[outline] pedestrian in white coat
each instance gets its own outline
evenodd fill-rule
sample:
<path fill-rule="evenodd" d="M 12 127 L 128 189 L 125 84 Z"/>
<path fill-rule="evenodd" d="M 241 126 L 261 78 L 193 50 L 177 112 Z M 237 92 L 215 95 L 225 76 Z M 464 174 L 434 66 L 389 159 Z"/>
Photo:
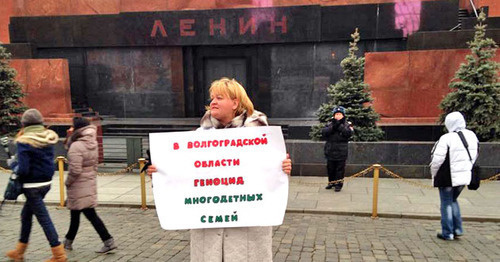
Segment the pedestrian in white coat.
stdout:
<path fill-rule="evenodd" d="M 213 228 L 209 229 L 191 229 L 191 261 L 223 261 L 227 262 L 238 261 L 272 261 L 272 226 L 264 227 Z M 212 83 L 210 89 L 211 103 L 201 121 L 199 130 L 246 127 L 251 126 L 264 126 L 268 125 L 266 116 L 261 112 L 254 110 L 253 105 L 243 87 L 235 79 L 222 78 Z M 283 172 L 290 176 L 292 165 L 288 155 L 287 159 L 283 160 L 282 165 Z M 155 166 L 151 165 L 147 170 L 148 176 L 157 171 Z"/>
<path fill-rule="evenodd" d="M 430 167 L 434 187 L 438 187 L 439 189 L 441 204 L 441 220 L 442 232 L 437 234 L 437 237 L 444 240 L 452 240 L 463 235 L 462 221 L 459 207 L 457 199 L 465 185 L 469 185 L 471 178 L 471 172 L 473 165 L 478 155 L 478 140 L 474 132 L 466 129 L 466 123 L 463 115 L 459 112 L 452 112 L 446 116 L 445 123 L 448 133 L 442 135 L 432 150 L 432 159 Z M 467 142 L 472 162 L 458 133 L 461 132 Z M 445 168 L 446 172 L 437 172 L 441 168 Z"/>

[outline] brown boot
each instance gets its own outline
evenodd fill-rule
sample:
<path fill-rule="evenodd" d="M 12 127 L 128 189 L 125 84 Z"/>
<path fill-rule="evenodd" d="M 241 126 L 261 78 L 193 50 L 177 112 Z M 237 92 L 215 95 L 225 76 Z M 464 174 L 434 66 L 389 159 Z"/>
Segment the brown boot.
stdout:
<path fill-rule="evenodd" d="M 67 257 L 65 252 L 63 244 L 61 244 L 59 245 L 51 248 L 53 255 L 51 259 L 45 261 L 48 262 L 63 262 L 67 261 Z"/>
<path fill-rule="evenodd" d="M 26 243 L 18 242 L 15 249 L 13 250 L 8 251 L 6 254 L 6 256 L 15 261 L 23 261 L 24 259 L 24 254 L 28 244 Z"/>

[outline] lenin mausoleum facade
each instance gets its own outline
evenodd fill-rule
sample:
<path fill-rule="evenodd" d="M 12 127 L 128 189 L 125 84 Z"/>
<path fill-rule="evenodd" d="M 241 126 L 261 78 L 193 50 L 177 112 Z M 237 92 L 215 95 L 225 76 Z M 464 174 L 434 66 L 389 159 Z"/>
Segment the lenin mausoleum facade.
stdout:
<path fill-rule="evenodd" d="M 488 14 L 488 35 L 500 44 L 500 1 L 496 0 L 289 0 L 169 0 L 43 0 L 3 0 L 0 9 L 0 40 L 13 55 L 12 65 L 18 72 L 18 78 L 27 94 L 26 105 L 39 108 L 53 123 L 67 119 L 77 110 L 87 109 L 118 119 L 178 119 L 200 118 L 209 100 L 208 87 L 212 81 L 223 76 L 234 77 L 244 85 L 257 109 L 266 113 L 270 118 L 285 121 L 312 120 L 320 104 L 326 101 L 326 88 L 342 77 L 340 62 L 346 57 L 351 33 L 358 27 L 361 35 L 358 55 L 366 57 L 365 77 L 374 98 L 373 107 L 381 115 L 380 126 L 436 127 L 439 114 L 438 104 L 449 90 L 448 85 L 468 51 L 466 42 L 474 38 L 475 10 L 482 9 Z"/>

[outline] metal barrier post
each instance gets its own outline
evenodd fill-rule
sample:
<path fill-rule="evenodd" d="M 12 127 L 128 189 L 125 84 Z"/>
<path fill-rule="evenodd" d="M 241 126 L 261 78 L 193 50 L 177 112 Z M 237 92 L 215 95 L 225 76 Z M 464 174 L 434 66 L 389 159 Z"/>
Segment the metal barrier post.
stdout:
<path fill-rule="evenodd" d="M 375 219 L 376 218 L 378 217 L 377 209 L 378 201 L 378 191 L 379 177 L 379 173 L 381 165 L 377 164 L 374 164 L 373 167 L 374 167 L 373 182 L 373 199 L 372 214 L 371 218 Z"/>
<path fill-rule="evenodd" d="M 65 185 L 64 180 L 64 163 L 65 157 L 61 156 L 59 156 L 58 158 L 57 156 L 59 174 L 60 192 L 60 203 L 59 207 L 64 207 L 65 194 L 64 189 Z"/>
<path fill-rule="evenodd" d="M 144 210 L 148 209 L 146 205 L 146 198 L 145 179 L 145 171 L 140 173 L 141 185 L 141 209 Z M 144 158 L 140 158 L 138 159 L 139 163 L 139 170 L 142 170 L 145 165 L 146 159 Z"/>

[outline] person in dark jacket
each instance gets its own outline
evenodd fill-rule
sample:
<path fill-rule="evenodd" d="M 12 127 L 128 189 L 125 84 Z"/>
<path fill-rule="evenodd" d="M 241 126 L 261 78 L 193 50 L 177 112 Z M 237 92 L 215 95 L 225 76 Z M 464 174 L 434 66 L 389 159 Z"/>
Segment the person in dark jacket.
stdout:
<path fill-rule="evenodd" d="M 16 137 L 15 141 L 17 144 L 17 163 L 13 163 L 12 170 L 16 169 L 20 181 L 23 185 L 22 191 L 26 199 L 26 201 L 21 212 L 21 229 L 19 241 L 15 249 L 7 252 L 6 256 L 15 261 L 22 261 L 28 244 L 32 227 L 33 215 L 35 216 L 43 230 L 52 250 L 53 257 L 47 261 L 66 261 L 67 259 L 63 246 L 58 239 L 58 235 L 43 200 L 45 196 L 49 191 L 51 187 L 51 183 L 54 172 L 54 146 L 58 141 L 58 135 L 53 131 L 43 126 L 43 118 L 40 112 L 36 109 L 29 109 L 22 114 L 21 122 L 23 127 Z"/>
<path fill-rule="evenodd" d="M 97 176 L 98 154 L 97 128 L 86 119 L 81 117 L 75 117 L 73 120 L 73 126 L 68 131 L 67 141 L 65 146 L 68 148 L 68 176 L 65 182 L 68 197 L 67 202 L 67 206 L 70 210 L 71 220 L 64 244 L 65 249 L 70 250 L 74 249 L 72 245 L 78 231 L 80 223 L 80 214 L 83 213 L 93 226 L 99 235 L 105 245 L 96 253 L 106 253 L 118 247 L 102 221 L 96 213 L 95 208 L 97 205 Z"/>
<path fill-rule="evenodd" d="M 341 106 L 333 108 L 332 113 L 332 119 L 322 130 L 322 139 L 326 141 L 324 149 L 324 153 L 327 160 L 327 168 L 329 183 L 325 188 L 330 189 L 334 187 L 336 192 L 340 192 L 343 186 L 342 182 L 334 183 L 336 184 L 330 182 L 339 180 L 344 178 L 345 166 L 348 153 L 348 141 L 352 134 L 353 129 L 349 122 L 346 121 L 345 108 Z"/>

